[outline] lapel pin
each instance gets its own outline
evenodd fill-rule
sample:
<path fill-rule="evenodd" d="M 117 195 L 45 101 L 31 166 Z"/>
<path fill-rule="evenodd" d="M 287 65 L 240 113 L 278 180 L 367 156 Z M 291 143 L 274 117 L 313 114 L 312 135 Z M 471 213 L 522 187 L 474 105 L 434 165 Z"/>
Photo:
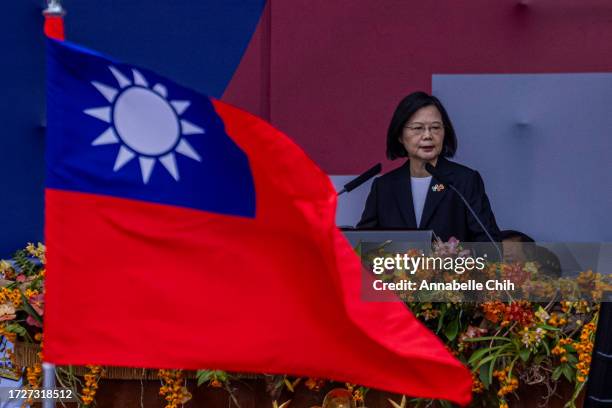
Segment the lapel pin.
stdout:
<path fill-rule="evenodd" d="M 432 191 L 436 192 L 440 192 L 444 190 L 444 188 L 445 188 L 443 184 L 437 184 L 433 186 L 432 187 Z"/>

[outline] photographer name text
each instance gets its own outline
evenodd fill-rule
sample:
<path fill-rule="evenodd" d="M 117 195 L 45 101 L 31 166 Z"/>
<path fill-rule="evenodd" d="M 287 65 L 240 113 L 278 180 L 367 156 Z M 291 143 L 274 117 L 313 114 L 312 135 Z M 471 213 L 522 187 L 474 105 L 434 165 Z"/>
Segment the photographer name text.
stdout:
<path fill-rule="evenodd" d="M 394 282 L 385 282 L 382 280 L 374 280 L 372 284 L 374 290 L 379 291 L 468 291 L 481 291 L 485 290 L 492 291 L 515 291 L 515 284 L 509 280 L 487 280 L 485 283 L 474 280 L 469 280 L 464 282 L 460 282 L 456 280 L 449 282 L 430 282 L 426 280 L 422 280 L 418 283 L 414 281 L 406 280 L 402 280 Z"/>

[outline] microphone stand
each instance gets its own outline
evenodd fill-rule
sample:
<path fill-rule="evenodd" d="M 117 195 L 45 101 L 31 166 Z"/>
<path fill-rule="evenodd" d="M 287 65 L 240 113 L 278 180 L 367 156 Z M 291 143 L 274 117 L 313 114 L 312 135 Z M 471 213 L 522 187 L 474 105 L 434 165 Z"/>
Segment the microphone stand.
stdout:
<path fill-rule="evenodd" d="M 463 195 L 457 188 L 444 177 L 440 175 L 440 174 L 435 167 L 428 163 L 425 163 L 425 170 L 438 180 L 447 185 L 457 194 L 466 206 L 474 218 L 485 233 L 487 237 L 493 245 L 498 253 L 499 259 L 501 262 L 503 259 L 502 252 L 497 244 L 490 234 L 488 230 L 484 225 L 465 197 Z"/>

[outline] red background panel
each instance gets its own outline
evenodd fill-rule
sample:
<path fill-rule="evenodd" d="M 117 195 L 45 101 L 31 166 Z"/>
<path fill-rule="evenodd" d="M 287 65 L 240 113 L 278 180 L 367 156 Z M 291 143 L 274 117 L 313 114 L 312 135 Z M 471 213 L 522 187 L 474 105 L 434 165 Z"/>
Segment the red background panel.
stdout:
<path fill-rule="evenodd" d="M 506 0 L 441 1 L 301 0 L 285 1 L 269 0 L 250 45 L 223 98 L 265 118 L 292 137 L 327 172 L 333 174 L 357 173 L 384 157 L 386 128 L 396 105 L 403 96 L 415 90 L 431 91 L 431 75 L 441 73 L 519 73 L 612 72 L 612 2 L 600 0 L 539 0 L 521 2 Z"/>

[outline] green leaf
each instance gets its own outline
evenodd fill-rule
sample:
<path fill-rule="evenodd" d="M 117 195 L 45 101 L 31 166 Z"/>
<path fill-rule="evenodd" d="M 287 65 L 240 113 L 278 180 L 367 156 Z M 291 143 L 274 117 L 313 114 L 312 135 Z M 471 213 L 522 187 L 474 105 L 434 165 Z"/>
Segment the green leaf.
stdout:
<path fill-rule="evenodd" d="M 531 353 L 529 349 L 522 349 L 519 351 L 519 355 L 521 359 L 525 362 L 527 362 L 529 359 Z"/>
<path fill-rule="evenodd" d="M 447 326 L 444 333 L 446 337 L 447 337 L 449 341 L 453 341 L 456 338 L 459 331 L 459 320 L 460 319 L 456 318 Z"/>
<path fill-rule="evenodd" d="M 474 352 L 473 352 L 468 361 L 470 365 L 484 356 L 484 355 L 492 352 L 492 349 L 488 348 L 481 348 L 483 349 L 479 349 Z"/>
<path fill-rule="evenodd" d="M 27 332 L 25 328 L 20 325 L 16 323 L 11 323 L 6 326 L 5 329 L 10 332 L 15 333 L 21 336 L 26 336 Z"/>
<path fill-rule="evenodd" d="M 574 364 L 578 362 L 578 360 L 575 355 L 568 353 L 566 355 L 568 359 L 568 362 Z"/>
<path fill-rule="evenodd" d="M 553 371 L 551 377 L 553 381 L 558 381 L 562 373 L 562 366 L 557 366 Z"/>
<path fill-rule="evenodd" d="M 570 382 L 574 381 L 573 380 L 574 375 L 574 371 L 568 364 L 564 364 L 562 367 L 562 372 L 566 379 Z"/>
<path fill-rule="evenodd" d="M 550 354 L 550 349 L 547 341 L 543 339 L 542 344 L 546 351 L 546 355 L 549 356 Z"/>
<path fill-rule="evenodd" d="M 488 383 L 492 383 L 493 376 L 493 372 L 495 367 L 495 363 L 497 362 L 497 359 L 504 350 L 509 348 L 511 347 L 510 345 L 506 345 L 498 350 L 495 354 L 494 359 L 491 361 L 488 372 Z"/>
<path fill-rule="evenodd" d="M 224 382 L 228 380 L 229 380 L 229 375 L 226 371 L 218 370 L 216 371 L 215 372 L 217 377 L 220 381 Z"/>
<path fill-rule="evenodd" d="M 32 275 L 35 268 L 34 263 L 30 262 L 28 253 L 23 249 L 15 252 L 13 259 L 19 271 L 27 276 Z"/>
<path fill-rule="evenodd" d="M 492 363 L 489 363 L 489 365 L 485 365 L 487 364 L 481 366 L 479 372 L 479 377 L 486 389 L 488 389 L 491 383 L 491 379 L 490 379 L 488 374 L 489 370 L 493 365 Z"/>
<path fill-rule="evenodd" d="M 544 355 L 539 354 L 534 357 L 534 365 L 539 366 L 541 365 L 545 357 Z"/>
<path fill-rule="evenodd" d="M 470 342 L 486 341 L 495 340 L 507 342 L 511 342 L 511 340 L 505 337 L 497 336 L 484 336 L 486 337 L 481 337 L 467 338 L 463 341 Z"/>
<path fill-rule="evenodd" d="M 544 324 L 538 324 L 537 327 L 545 329 L 549 331 L 560 331 L 560 329 L 556 327 Z"/>
<path fill-rule="evenodd" d="M 446 305 L 444 304 L 442 304 L 440 308 L 440 313 L 438 322 L 438 326 L 436 332 L 437 333 L 439 333 L 441 330 L 443 326 L 444 320 L 446 313 Z"/>
<path fill-rule="evenodd" d="M 43 286 L 44 282 L 44 278 L 40 276 L 38 276 L 30 282 L 30 289 L 39 290 L 41 290 Z"/>
<path fill-rule="evenodd" d="M 214 371 L 212 370 L 198 370 L 196 373 L 197 382 L 197 386 L 200 386 L 206 382 L 210 380 Z"/>
<path fill-rule="evenodd" d="M 514 354 L 510 353 L 500 354 L 496 353 L 496 354 L 488 356 L 479 361 L 475 368 L 477 368 L 486 363 L 490 361 L 495 360 L 499 357 L 513 356 L 512 355 Z"/>

